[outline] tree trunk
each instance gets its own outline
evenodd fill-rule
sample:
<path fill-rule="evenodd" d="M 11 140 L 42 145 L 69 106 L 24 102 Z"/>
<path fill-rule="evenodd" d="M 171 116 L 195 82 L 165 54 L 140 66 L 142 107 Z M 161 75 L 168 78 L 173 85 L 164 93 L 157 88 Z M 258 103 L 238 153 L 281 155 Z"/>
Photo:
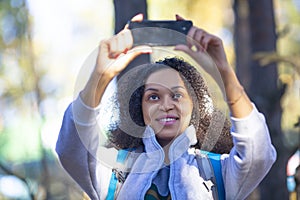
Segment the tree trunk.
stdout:
<path fill-rule="evenodd" d="M 237 75 L 239 78 L 246 91 L 250 88 L 250 67 L 249 69 L 250 63 L 250 37 L 249 24 L 248 20 L 249 14 L 248 2 L 243 0 L 235 0 L 234 3 L 235 22 L 234 31 L 235 35 L 234 39 L 236 54 L 236 71 Z"/>
<path fill-rule="evenodd" d="M 145 0 L 125 0 L 127 1 L 121 0 L 114 0 L 115 16 L 115 33 L 117 33 L 123 29 L 126 24 L 131 18 L 137 14 L 141 13 L 144 15 L 144 19 L 147 19 L 147 1 Z"/>
<path fill-rule="evenodd" d="M 115 33 L 117 33 L 121 31 L 129 20 L 134 16 L 140 13 L 144 14 L 144 19 L 147 19 L 147 1 L 145 0 L 114 0 L 115 16 Z M 141 55 L 134 59 L 120 75 L 121 76 L 129 70 L 136 66 L 146 63 L 149 63 L 150 59 L 149 55 Z"/>
<path fill-rule="evenodd" d="M 246 88 L 252 101 L 253 101 L 261 112 L 265 115 L 272 139 L 272 141 L 277 151 L 277 160 L 276 162 L 267 176 L 260 185 L 260 199 L 288 199 L 288 192 L 286 186 L 286 166 L 288 158 L 288 151 L 284 145 L 283 140 L 284 140 L 281 125 L 282 110 L 280 102 L 284 89 L 278 87 L 278 74 L 276 62 L 265 66 L 261 66 L 259 62 L 254 59 L 254 55 L 259 52 L 276 52 L 276 38 L 275 25 L 273 4 L 272 0 L 248 0 L 250 1 L 235 0 L 236 24 L 236 56 L 237 58 L 241 57 L 243 62 L 237 59 L 237 69 L 244 69 L 239 71 L 246 72 L 238 74 L 240 79 L 246 79 Z M 239 19 L 241 10 L 248 7 L 248 20 L 244 18 Z M 249 36 L 241 35 L 239 34 L 245 34 L 239 28 L 247 25 L 248 23 Z M 247 1 L 249 5 L 243 5 L 246 7 L 241 8 L 241 3 L 245 4 Z M 245 43 L 250 45 L 250 49 L 244 49 L 249 45 L 244 45 Z M 246 39 L 247 41 L 240 42 L 240 39 Z M 246 22 L 246 24 L 240 24 L 240 22 Z M 248 57 L 244 55 L 249 52 Z M 248 72 L 248 77 L 244 74 Z M 250 65 L 244 66 L 245 63 Z"/>
<path fill-rule="evenodd" d="M 148 19 L 147 10 L 147 1 L 145 0 L 125 0 L 127 1 L 121 0 L 114 0 L 115 14 L 115 33 L 117 33 L 121 31 L 129 20 L 137 14 L 141 13 L 144 15 L 144 19 Z M 150 59 L 149 55 L 141 55 L 134 59 L 119 76 L 120 77 L 129 70 L 136 66 L 146 63 L 149 63 Z"/>

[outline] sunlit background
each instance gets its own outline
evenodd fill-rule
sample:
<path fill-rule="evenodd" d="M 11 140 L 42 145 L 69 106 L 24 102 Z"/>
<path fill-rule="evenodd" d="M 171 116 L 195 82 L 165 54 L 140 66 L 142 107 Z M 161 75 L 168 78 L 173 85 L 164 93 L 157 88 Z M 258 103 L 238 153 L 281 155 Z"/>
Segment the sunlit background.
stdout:
<path fill-rule="evenodd" d="M 0 5 L 0 108 L 0 162 L 4 168 L 0 169 L 0 199 L 29 199 L 27 188 L 29 184 L 31 192 L 41 199 L 48 193 L 52 195 L 54 199 L 78 199 L 83 195 L 77 186 L 64 172 L 58 164 L 54 148 L 61 124 L 64 111 L 74 97 L 74 89 L 77 76 L 83 63 L 90 53 L 95 50 L 102 39 L 109 37 L 114 34 L 114 8 L 113 1 L 87 0 L 1 0 Z M 174 19 L 176 14 L 180 14 L 184 17 L 193 20 L 194 24 L 218 35 L 224 39 L 226 49 L 230 62 L 234 67 L 233 30 L 234 18 L 231 0 L 198 1 L 178 0 L 148 0 L 148 19 Z M 285 37 L 278 43 L 278 51 L 283 55 L 298 55 L 298 65 L 300 61 L 300 33 L 300 0 L 275 0 L 275 15 L 278 30 L 284 30 L 286 23 L 290 25 Z M 287 146 L 294 146 L 298 130 L 293 126 L 300 112 L 300 82 L 299 75 L 293 68 L 280 64 L 281 79 L 288 84 L 288 91 L 282 102 L 284 109 L 282 125 L 287 137 Z M 44 180 L 45 171 L 52 180 Z M 298 41 L 297 45 L 290 41 Z"/>

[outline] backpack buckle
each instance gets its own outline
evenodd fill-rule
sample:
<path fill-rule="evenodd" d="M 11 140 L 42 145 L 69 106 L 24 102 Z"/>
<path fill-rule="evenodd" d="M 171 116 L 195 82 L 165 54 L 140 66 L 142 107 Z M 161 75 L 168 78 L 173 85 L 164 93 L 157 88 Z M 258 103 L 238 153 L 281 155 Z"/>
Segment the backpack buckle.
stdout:
<path fill-rule="evenodd" d="M 128 173 L 121 171 L 115 168 L 113 168 L 112 171 L 115 175 L 117 179 L 120 183 L 124 183 L 128 174 Z"/>

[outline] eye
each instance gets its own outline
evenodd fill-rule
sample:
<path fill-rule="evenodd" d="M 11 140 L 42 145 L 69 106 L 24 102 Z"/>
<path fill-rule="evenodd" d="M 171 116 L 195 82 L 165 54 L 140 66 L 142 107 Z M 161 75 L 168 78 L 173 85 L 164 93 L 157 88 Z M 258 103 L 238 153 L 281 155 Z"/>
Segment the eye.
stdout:
<path fill-rule="evenodd" d="M 179 93 L 174 93 L 173 95 L 173 99 L 177 100 L 183 97 L 183 95 Z"/>
<path fill-rule="evenodd" d="M 148 100 L 154 100 L 152 101 L 158 100 L 159 100 L 159 99 L 158 95 L 153 94 L 148 96 Z"/>

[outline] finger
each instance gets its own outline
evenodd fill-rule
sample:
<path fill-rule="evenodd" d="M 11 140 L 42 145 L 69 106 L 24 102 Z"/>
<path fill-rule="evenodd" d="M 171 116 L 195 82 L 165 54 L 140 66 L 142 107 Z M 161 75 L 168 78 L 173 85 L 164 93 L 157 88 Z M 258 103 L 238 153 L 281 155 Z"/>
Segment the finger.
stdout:
<path fill-rule="evenodd" d="M 107 43 L 108 47 L 108 54 L 109 58 L 113 58 L 117 57 L 118 52 L 117 51 L 117 42 L 115 36 L 113 37 L 110 39 L 109 39 Z"/>
<path fill-rule="evenodd" d="M 121 52 L 125 52 L 124 51 L 126 48 L 127 50 L 132 48 L 133 44 L 133 38 L 130 30 L 125 30 L 121 31 L 118 35 L 119 35 L 118 44 Z"/>
<path fill-rule="evenodd" d="M 214 36 L 210 34 L 206 34 L 204 38 L 203 38 L 201 43 L 204 49 L 207 50 L 208 47 L 211 42 L 214 42 L 212 41 L 216 38 Z"/>
<path fill-rule="evenodd" d="M 139 22 L 143 20 L 143 18 L 144 18 L 142 13 L 140 13 L 138 14 L 133 17 L 132 17 L 130 21 L 137 22 Z M 127 23 L 124 28 L 124 29 L 128 29 L 129 25 L 128 23 Z"/>
<path fill-rule="evenodd" d="M 124 30 L 119 33 L 111 38 L 108 43 L 109 45 L 109 56 L 110 58 L 114 58 L 118 57 L 121 53 L 124 53 L 131 49 L 133 44 L 133 39 L 130 31 L 128 30 Z"/>
<path fill-rule="evenodd" d="M 186 45 L 179 44 L 181 45 L 176 45 L 174 49 L 175 50 L 176 50 L 184 52 L 189 55 L 193 57 L 194 56 L 192 56 L 194 52 L 193 51 L 191 48 Z"/>
<path fill-rule="evenodd" d="M 118 58 L 117 60 L 116 58 L 116 65 L 123 65 L 127 66 L 130 62 L 138 56 L 142 54 L 148 54 L 152 53 L 152 48 L 149 46 L 137 46 L 128 51 L 129 52 L 121 53 Z"/>
<path fill-rule="evenodd" d="M 188 33 L 187 42 L 188 46 L 192 49 L 194 47 L 196 47 L 197 52 L 198 51 L 202 51 L 204 50 L 201 44 L 202 38 L 204 37 L 203 32 L 203 30 L 193 26 Z"/>
<path fill-rule="evenodd" d="M 104 54 L 109 56 L 109 40 L 105 39 L 101 41 L 99 45 L 99 52 L 104 55 Z"/>
<path fill-rule="evenodd" d="M 205 33 L 203 33 L 205 32 L 200 29 L 198 29 L 195 31 L 195 35 L 194 38 L 197 42 L 201 43 L 202 39 L 203 39 Z"/>
<path fill-rule="evenodd" d="M 206 33 L 203 29 L 197 29 L 195 33 L 194 40 L 195 40 L 197 45 L 196 44 L 197 50 L 204 51 L 202 50 L 206 49 L 203 45 L 203 39 L 205 39 Z"/>
<path fill-rule="evenodd" d="M 191 47 L 195 44 L 194 37 L 194 36 L 196 32 L 197 28 L 193 26 L 189 31 L 187 35 L 187 44 L 190 48 Z"/>
<path fill-rule="evenodd" d="M 138 22 L 143 20 L 143 15 L 144 14 L 140 13 L 136 15 L 130 20 L 133 21 Z"/>
<path fill-rule="evenodd" d="M 175 16 L 177 21 L 186 20 L 184 18 L 177 14 Z"/>

